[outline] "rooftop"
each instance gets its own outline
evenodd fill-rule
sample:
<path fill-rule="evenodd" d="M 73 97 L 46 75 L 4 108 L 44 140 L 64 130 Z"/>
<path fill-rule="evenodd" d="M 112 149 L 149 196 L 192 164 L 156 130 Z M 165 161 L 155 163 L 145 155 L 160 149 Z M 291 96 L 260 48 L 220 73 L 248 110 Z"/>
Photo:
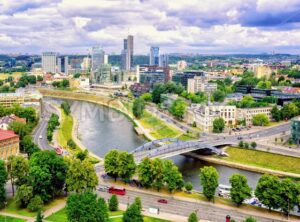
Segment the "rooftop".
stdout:
<path fill-rule="evenodd" d="M 0 141 L 5 140 L 12 138 L 18 137 L 18 135 L 13 132 L 15 131 L 9 130 L 4 130 L 0 129 Z"/>

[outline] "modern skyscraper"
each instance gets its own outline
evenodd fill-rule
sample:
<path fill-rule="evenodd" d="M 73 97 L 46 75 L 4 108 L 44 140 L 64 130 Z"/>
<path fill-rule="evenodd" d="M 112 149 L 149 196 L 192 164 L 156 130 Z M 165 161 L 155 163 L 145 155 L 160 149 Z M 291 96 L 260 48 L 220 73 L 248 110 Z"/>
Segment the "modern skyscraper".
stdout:
<path fill-rule="evenodd" d="M 61 73 L 68 74 L 68 70 L 69 62 L 68 56 L 63 56 L 65 57 L 59 57 L 57 60 L 57 68 L 59 73 Z"/>
<path fill-rule="evenodd" d="M 152 66 L 156 66 L 154 65 L 158 66 L 159 64 L 159 47 L 153 46 L 151 46 L 150 51 L 150 60 L 149 64 Z"/>
<path fill-rule="evenodd" d="M 168 65 L 168 61 L 169 63 L 168 59 L 168 55 L 166 54 L 162 54 L 161 56 L 160 54 L 159 61 L 159 66 L 162 67 L 167 67 Z"/>
<path fill-rule="evenodd" d="M 92 64 L 91 68 L 92 78 L 94 77 L 94 74 L 97 70 L 98 69 L 104 64 L 105 57 L 105 53 L 103 49 L 99 46 L 95 46 L 93 47 L 92 48 L 91 53 L 92 59 L 91 66 Z"/>
<path fill-rule="evenodd" d="M 55 73 L 56 71 L 57 54 L 58 53 L 52 52 L 43 52 L 42 55 L 42 68 L 43 72 L 48 73 Z"/>
<path fill-rule="evenodd" d="M 122 70 L 131 70 L 129 69 L 133 68 L 133 61 L 134 43 L 133 37 L 132 35 L 128 35 L 127 39 L 124 39 L 123 42 L 123 49 L 121 53 L 121 66 Z"/>

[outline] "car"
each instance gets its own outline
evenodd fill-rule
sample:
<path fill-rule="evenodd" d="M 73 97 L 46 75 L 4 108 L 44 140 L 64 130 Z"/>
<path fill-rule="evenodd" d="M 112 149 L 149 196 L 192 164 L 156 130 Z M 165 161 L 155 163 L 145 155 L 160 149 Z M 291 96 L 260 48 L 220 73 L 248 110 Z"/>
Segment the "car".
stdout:
<path fill-rule="evenodd" d="M 43 138 L 41 134 L 39 137 L 39 139 L 42 139 Z"/>
<path fill-rule="evenodd" d="M 169 202 L 165 199 L 159 199 L 158 202 L 160 203 L 167 204 Z"/>
<path fill-rule="evenodd" d="M 99 191 L 106 192 L 109 190 L 109 187 L 105 186 L 100 186 L 96 189 Z"/>

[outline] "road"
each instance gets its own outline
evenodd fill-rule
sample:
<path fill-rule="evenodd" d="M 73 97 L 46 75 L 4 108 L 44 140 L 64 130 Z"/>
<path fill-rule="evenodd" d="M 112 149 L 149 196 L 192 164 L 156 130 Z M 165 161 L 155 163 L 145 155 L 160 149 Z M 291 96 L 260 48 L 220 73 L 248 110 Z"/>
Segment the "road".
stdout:
<path fill-rule="evenodd" d="M 190 213 L 197 211 L 201 219 L 208 220 L 214 222 L 218 222 L 225 221 L 226 215 L 230 215 L 232 219 L 236 221 L 240 221 L 244 220 L 248 216 L 252 215 L 260 222 L 278 222 L 283 220 L 272 219 L 262 213 L 258 213 L 255 211 L 243 210 L 236 208 L 229 207 L 224 205 L 219 205 L 198 200 L 191 199 L 188 201 L 183 198 L 169 196 L 159 193 L 148 193 L 130 190 L 127 190 L 126 195 L 122 196 L 118 196 L 119 202 L 123 204 L 130 204 L 134 201 L 135 197 L 140 197 L 141 199 L 144 210 L 148 210 L 150 206 L 151 207 L 159 208 L 160 213 L 161 212 L 188 217 Z M 106 192 L 97 191 L 99 196 L 103 197 L 105 199 L 109 199 L 112 195 Z M 163 198 L 169 202 L 166 204 L 158 203 L 158 200 Z M 295 220 L 289 220 L 292 221 L 297 221 Z"/>
<path fill-rule="evenodd" d="M 45 102 L 43 102 L 43 114 L 42 114 L 39 122 L 33 134 L 33 139 L 34 143 L 38 145 L 42 150 L 51 150 L 54 148 L 50 145 L 49 144 L 47 138 L 47 127 L 49 119 L 52 113 L 56 113 L 57 112 L 55 108 L 51 105 Z M 39 137 L 42 136 L 42 138 Z"/>

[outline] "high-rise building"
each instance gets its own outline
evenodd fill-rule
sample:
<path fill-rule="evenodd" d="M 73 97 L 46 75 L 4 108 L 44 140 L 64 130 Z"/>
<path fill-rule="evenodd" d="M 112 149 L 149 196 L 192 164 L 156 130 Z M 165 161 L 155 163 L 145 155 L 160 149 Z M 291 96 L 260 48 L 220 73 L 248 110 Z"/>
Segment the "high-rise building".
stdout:
<path fill-rule="evenodd" d="M 161 56 L 160 54 L 159 62 L 159 66 L 162 67 L 167 67 L 168 65 L 168 55 L 166 54 L 162 54 Z"/>
<path fill-rule="evenodd" d="M 48 73 L 55 73 L 56 71 L 57 54 L 58 53 L 52 52 L 43 52 L 42 55 L 42 68 L 43 72 Z"/>
<path fill-rule="evenodd" d="M 59 70 L 56 70 L 60 73 L 68 74 L 68 70 L 69 62 L 68 56 L 63 56 L 65 57 L 59 57 L 57 60 L 57 69 Z"/>
<path fill-rule="evenodd" d="M 110 83 L 112 78 L 111 69 L 111 65 L 108 64 L 104 64 L 102 65 L 97 69 L 96 70 L 94 73 L 94 80 L 96 84 L 101 84 Z"/>
<path fill-rule="evenodd" d="M 131 70 L 129 69 L 133 68 L 133 58 L 134 46 L 133 37 L 134 36 L 130 35 L 127 37 L 128 38 L 123 40 L 123 49 L 121 53 L 121 66 L 122 70 Z"/>
<path fill-rule="evenodd" d="M 95 46 L 93 47 L 92 48 L 91 54 L 92 58 L 91 65 L 92 77 L 94 77 L 94 74 L 97 70 L 98 69 L 104 64 L 105 57 L 105 53 L 103 49 L 99 46 Z"/>
<path fill-rule="evenodd" d="M 150 66 L 156 66 L 154 65 L 158 66 L 159 64 L 159 47 L 153 46 L 151 46 L 150 51 L 150 63 L 149 61 Z"/>
<path fill-rule="evenodd" d="M 105 54 L 104 57 L 104 64 L 108 64 L 108 54 Z"/>
<path fill-rule="evenodd" d="M 83 58 L 83 60 L 81 64 L 81 69 L 84 70 L 89 70 L 91 67 L 91 58 L 90 57 L 87 57 Z"/>

